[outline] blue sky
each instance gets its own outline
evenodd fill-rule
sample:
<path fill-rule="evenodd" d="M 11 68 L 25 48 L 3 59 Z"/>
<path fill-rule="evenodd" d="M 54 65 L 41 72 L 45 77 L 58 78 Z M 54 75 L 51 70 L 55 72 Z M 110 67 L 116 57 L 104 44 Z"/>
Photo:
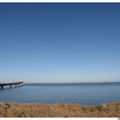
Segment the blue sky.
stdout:
<path fill-rule="evenodd" d="M 22 80 L 25 82 L 40 82 L 44 83 L 49 82 L 92 82 L 115 81 L 120 81 L 120 4 L 94 4 L 89 4 L 0 4 L 0 82 L 5 82 L 9 81 Z"/>

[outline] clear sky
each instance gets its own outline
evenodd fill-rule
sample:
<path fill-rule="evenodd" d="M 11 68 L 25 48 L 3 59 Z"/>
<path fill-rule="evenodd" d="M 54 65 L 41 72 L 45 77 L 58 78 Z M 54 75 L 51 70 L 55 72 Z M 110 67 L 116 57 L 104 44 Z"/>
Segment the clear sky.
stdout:
<path fill-rule="evenodd" d="M 120 4 L 0 4 L 0 82 L 5 82 L 10 81 L 21 80 L 25 82 L 40 82 L 44 83 L 48 82 L 92 82 L 115 81 L 120 81 Z"/>

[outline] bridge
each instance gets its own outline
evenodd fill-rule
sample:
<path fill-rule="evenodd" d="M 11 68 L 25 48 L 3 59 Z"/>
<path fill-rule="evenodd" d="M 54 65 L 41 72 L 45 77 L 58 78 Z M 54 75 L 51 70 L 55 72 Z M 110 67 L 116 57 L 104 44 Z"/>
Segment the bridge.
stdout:
<path fill-rule="evenodd" d="M 1 90 L 5 89 L 6 86 L 9 86 L 9 88 L 18 87 L 24 84 L 22 83 L 24 82 L 15 82 L 11 83 L 0 83 L 0 88 Z"/>

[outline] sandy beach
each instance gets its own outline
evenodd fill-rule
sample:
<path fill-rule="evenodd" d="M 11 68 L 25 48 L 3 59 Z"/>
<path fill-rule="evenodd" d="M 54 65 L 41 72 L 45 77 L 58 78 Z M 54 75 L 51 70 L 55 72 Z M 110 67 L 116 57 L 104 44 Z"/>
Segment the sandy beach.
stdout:
<path fill-rule="evenodd" d="M 100 106 L 82 106 L 78 104 L 27 104 L 9 103 L 2 103 L 1 101 L 0 106 L 0 117 L 120 117 L 120 103 L 119 103 L 104 104 Z"/>

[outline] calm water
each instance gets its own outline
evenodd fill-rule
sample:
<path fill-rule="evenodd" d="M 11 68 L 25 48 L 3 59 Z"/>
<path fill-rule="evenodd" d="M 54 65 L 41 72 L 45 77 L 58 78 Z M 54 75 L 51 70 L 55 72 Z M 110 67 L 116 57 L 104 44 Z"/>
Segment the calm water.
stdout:
<path fill-rule="evenodd" d="M 120 83 L 103 83 L 101 84 L 59 84 L 61 85 L 53 84 L 37 84 L 25 85 L 22 87 L 10 89 L 2 90 L 0 90 L 0 101 L 3 102 L 13 102 L 32 103 L 78 103 L 84 105 L 95 105 L 105 103 L 116 102 L 120 102 Z"/>

